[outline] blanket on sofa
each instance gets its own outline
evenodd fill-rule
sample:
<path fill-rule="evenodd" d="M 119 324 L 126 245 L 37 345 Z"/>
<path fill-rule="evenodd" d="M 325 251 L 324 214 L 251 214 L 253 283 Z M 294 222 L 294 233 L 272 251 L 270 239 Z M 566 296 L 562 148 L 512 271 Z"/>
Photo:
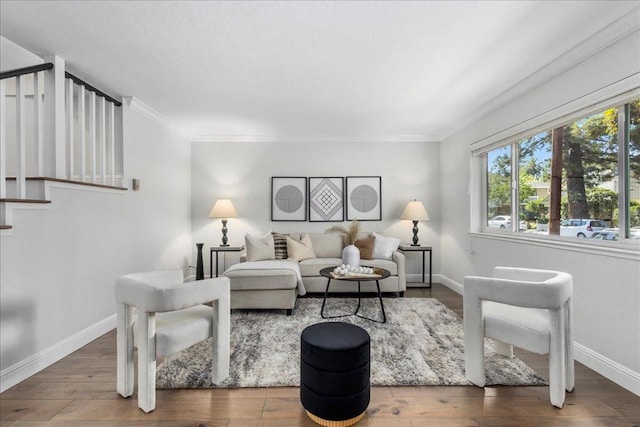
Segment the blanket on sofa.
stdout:
<path fill-rule="evenodd" d="M 298 263 L 293 261 L 283 260 L 262 260 L 260 261 L 251 261 L 235 264 L 228 268 L 225 273 L 232 271 L 263 270 L 269 270 L 280 269 L 291 270 L 295 272 L 297 277 L 297 289 L 298 295 L 305 295 L 306 293 L 302 280 L 301 271 Z"/>

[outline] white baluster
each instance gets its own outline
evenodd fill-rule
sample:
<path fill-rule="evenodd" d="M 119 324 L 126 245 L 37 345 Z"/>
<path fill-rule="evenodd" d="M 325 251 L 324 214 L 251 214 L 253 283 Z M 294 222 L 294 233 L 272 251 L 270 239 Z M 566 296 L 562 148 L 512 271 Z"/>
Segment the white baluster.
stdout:
<path fill-rule="evenodd" d="M 89 115 L 89 140 L 91 145 L 90 150 L 91 148 L 91 182 L 96 184 L 96 162 L 97 164 L 96 156 L 96 96 L 95 92 L 90 92 Z"/>
<path fill-rule="evenodd" d="M 6 80 L 0 80 L 0 198 L 6 198 L 6 129 L 7 125 L 6 120 Z"/>
<path fill-rule="evenodd" d="M 43 111 L 42 98 L 39 91 L 41 76 L 40 72 L 33 73 L 34 97 L 33 96 L 34 104 L 34 131 L 37 161 L 36 176 L 43 176 L 43 149 L 44 151 L 43 142 Z"/>
<path fill-rule="evenodd" d="M 73 180 L 75 171 L 74 134 L 74 103 L 73 99 L 74 91 L 74 85 L 72 79 L 66 79 L 66 100 L 67 108 L 66 112 L 67 126 L 67 135 L 68 157 L 68 178 Z"/>
<path fill-rule="evenodd" d="M 109 104 L 110 113 L 109 128 L 109 152 L 111 153 L 110 162 L 110 173 L 111 177 L 110 182 L 113 187 L 115 184 L 115 104 L 111 102 Z"/>
<path fill-rule="evenodd" d="M 26 199 L 26 149 L 25 126 L 26 117 L 25 116 L 25 75 L 21 75 L 17 77 L 16 84 L 16 140 L 18 145 L 17 148 L 17 168 L 16 172 L 17 198 Z"/>
<path fill-rule="evenodd" d="M 84 181 L 86 177 L 86 126 L 85 99 L 85 95 L 86 95 L 84 86 L 80 85 L 79 87 L 78 100 L 78 113 L 79 135 L 80 139 L 79 143 L 80 149 L 80 181 Z"/>
<path fill-rule="evenodd" d="M 106 100 L 104 97 L 100 97 L 100 137 L 101 159 L 101 183 L 106 185 L 106 148 L 107 144 L 106 137 Z"/>
<path fill-rule="evenodd" d="M 66 158 L 66 131 L 65 108 L 65 60 L 55 55 L 44 55 L 43 59 L 54 64 L 54 68 L 44 74 L 45 90 L 44 114 L 47 118 L 44 126 L 45 138 L 44 157 L 45 165 L 44 174 L 58 178 L 66 178 L 67 168 L 65 164 Z"/>

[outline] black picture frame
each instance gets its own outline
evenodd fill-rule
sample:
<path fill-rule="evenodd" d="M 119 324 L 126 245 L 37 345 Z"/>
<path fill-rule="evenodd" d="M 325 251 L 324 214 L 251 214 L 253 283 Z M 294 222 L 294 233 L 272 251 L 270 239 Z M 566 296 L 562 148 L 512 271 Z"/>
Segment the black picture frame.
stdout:
<path fill-rule="evenodd" d="M 295 177 L 279 176 L 271 178 L 271 222 L 283 221 L 302 222 L 307 220 L 307 204 L 308 190 L 306 177 Z"/>
<path fill-rule="evenodd" d="M 381 176 L 348 176 L 346 180 L 345 203 L 346 221 L 354 220 L 363 221 L 382 221 L 382 209 Z"/>
<path fill-rule="evenodd" d="M 307 198 L 309 206 L 308 208 L 309 222 L 340 222 L 344 221 L 344 177 L 308 177 L 308 188 L 309 192 Z"/>

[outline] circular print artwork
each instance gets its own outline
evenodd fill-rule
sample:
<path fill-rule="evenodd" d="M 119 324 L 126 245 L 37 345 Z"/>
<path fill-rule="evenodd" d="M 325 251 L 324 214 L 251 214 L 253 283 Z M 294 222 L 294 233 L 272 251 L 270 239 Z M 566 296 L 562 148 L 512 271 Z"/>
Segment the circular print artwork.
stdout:
<path fill-rule="evenodd" d="M 292 185 L 286 185 L 281 188 L 276 192 L 275 199 L 276 204 L 279 209 L 284 212 L 289 213 L 293 213 L 299 210 L 302 206 L 304 197 L 300 189 Z"/>
<path fill-rule="evenodd" d="M 377 194 L 376 190 L 372 187 L 368 185 L 363 184 L 354 188 L 351 194 L 350 198 L 350 202 L 352 206 L 356 211 L 364 213 L 372 211 L 376 207 L 377 203 Z"/>

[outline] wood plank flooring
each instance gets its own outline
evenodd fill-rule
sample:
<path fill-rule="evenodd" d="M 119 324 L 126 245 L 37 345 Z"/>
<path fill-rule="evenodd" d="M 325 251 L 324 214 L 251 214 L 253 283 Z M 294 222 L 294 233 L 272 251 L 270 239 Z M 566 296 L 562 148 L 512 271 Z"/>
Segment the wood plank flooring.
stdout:
<path fill-rule="evenodd" d="M 137 408 L 137 398 L 122 399 L 116 392 L 116 348 L 115 331 L 111 331 L 83 348 L 0 395 L 0 427 L 115 426 L 277 427 L 300 426 L 316 426 L 306 416 L 300 404 L 298 388 L 211 390 L 158 390 L 156 411 L 146 415 Z M 568 395 L 564 408 L 560 411 L 549 404 L 548 387 L 486 387 L 374 387 L 366 417 L 356 426 L 363 427 L 486 426 L 575 426 L 640 427 L 640 398 L 576 362 L 576 390 Z M 462 316 L 462 297 L 442 285 L 435 284 L 432 290 L 411 288 L 405 297 L 435 297 Z M 545 377 L 548 371 L 546 357 L 520 351 L 516 354 Z"/>

